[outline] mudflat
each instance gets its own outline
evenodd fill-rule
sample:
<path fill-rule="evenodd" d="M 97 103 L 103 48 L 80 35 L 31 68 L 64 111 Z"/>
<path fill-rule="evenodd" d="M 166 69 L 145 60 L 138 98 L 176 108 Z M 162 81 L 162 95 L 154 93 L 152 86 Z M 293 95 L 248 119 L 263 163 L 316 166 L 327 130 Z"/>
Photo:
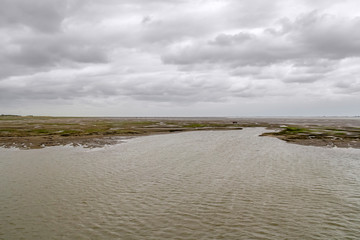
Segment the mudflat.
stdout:
<path fill-rule="evenodd" d="M 118 143 L 125 138 L 155 134 L 159 134 L 190 131 L 213 130 L 240 130 L 245 127 L 265 127 L 270 131 L 261 135 L 275 137 L 288 142 L 303 145 L 349 147 L 360 148 L 360 117 L 328 118 L 329 117 L 314 118 L 137 118 L 83 117 L 59 117 L 25 116 L 0 115 L 0 146 L 5 147 L 14 147 L 24 149 L 42 148 L 47 146 L 68 145 L 81 145 L 85 147 L 100 147 L 105 145 Z"/>

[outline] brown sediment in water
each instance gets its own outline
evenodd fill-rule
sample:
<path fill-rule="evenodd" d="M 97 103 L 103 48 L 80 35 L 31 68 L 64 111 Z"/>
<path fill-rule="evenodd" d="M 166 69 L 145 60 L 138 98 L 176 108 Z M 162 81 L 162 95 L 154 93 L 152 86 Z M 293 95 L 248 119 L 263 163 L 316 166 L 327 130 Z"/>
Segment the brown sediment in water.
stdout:
<path fill-rule="evenodd" d="M 0 118 L 0 146 L 5 147 L 14 147 L 24 149 L 32 149 L 41 148 L 49 146 L 68 145 L 90 147 L 100 147 L 111 144 L 119 143 L 125 138 L 148 135 L 190 131 L 211 130 L 239 130 L 245 127 L 264 127 L 272 131 L 260 135 L 275 137 L 290 143 L 315 146 L 346 147 L 360 148 L 360 118 L 92 118 L 62 117 L 6 116 L 2 115 Z"/>

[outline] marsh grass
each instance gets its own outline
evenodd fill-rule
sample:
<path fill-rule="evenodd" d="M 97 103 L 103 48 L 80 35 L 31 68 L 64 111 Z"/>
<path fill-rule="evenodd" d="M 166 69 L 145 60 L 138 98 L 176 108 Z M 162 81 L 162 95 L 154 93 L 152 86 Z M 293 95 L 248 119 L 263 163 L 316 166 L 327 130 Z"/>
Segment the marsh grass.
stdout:
<path fill-rule="evenodd" d="M 114 136 L 134 136 L 186 131 L 211 130 L 228 130 L 241 129 L 244 127 L 261 127 L 280 131 L 264 133 L 262 136 L 274 136 L 286 141 L 306 141 L 315 139 L 322 140 L 336 139 L 351 142 L 358 142 L 360 137 L 360 128 L 356 127 L 349 127 L 310 125 L 299 125 L 279 124 L 257 121 L 234 121 L 230 119 L 214 120 L 172 119 L 120 118 L 86 118 L 56 117 L 16 116 L 0 115 L 0 144 L 7 145 L 11 144 L 15 141 L 19 146 L 25 141 L 31 142 L 33 147 L 41 147 L 43 142 L 49 144 L 64 143 L 78 139 L 99 139 L 103 137 L 108 138 Z"/>
<path fill-rule="evenodd" d="M 335 140 L 350 141 L 358 141 L 360 136 L 358 129 L 353 127 L 337 128 L 332 127 L 316 126 L 307 127 L 305 126 L 288 126 L 284 127 L 280 127 L 281 131 L 270 133 L 265 133 L 261 136 L 275 136 L 287 141 L 306 140 L 312 140 L 316 139 L 325 141 L 329 141 L 329 139 Z"/>

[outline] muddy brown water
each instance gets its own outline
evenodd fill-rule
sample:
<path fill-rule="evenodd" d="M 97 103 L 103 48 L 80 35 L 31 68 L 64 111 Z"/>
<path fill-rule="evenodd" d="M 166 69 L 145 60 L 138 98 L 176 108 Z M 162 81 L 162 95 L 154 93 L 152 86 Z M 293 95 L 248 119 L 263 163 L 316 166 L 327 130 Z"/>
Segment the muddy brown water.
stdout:
<path fill-rule="evenodd" d="M 89 149 L 66 147 L 53 147 L 37 150 L 0 149 L 0 239 L 189 239 L 360 239 L 360 150 L 303 146 L 290 144 L 274 138 L 257 136 L 266 130 L 258 128 L 250 128 L 239 131 L 215 131 L 193 132 L 133 138 L 122 144 L 96 149 Z"/>

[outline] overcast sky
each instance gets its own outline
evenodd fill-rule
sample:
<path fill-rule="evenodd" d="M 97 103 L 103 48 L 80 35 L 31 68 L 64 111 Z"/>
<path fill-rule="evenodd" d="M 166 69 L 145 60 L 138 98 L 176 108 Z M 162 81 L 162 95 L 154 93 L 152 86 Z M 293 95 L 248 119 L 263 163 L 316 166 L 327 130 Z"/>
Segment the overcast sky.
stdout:
<path fill-rule="evenodd" d="M 0 0 L 0 114 L 90 116 L 293 116 L 360 115 L 360 0 L 100 0 Z"/>

